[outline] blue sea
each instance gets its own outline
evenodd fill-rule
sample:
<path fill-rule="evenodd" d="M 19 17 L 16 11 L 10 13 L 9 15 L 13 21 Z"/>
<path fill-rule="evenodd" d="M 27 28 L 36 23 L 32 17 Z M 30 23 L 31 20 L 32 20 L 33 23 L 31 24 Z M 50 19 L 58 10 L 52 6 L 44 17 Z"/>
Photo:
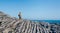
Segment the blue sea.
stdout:
<path fill-rule="evenodd" d="M 40 22 L 44 22 L 55 23 L 60 23 L 60 20 L 31 20 L 33 21 Z"/>

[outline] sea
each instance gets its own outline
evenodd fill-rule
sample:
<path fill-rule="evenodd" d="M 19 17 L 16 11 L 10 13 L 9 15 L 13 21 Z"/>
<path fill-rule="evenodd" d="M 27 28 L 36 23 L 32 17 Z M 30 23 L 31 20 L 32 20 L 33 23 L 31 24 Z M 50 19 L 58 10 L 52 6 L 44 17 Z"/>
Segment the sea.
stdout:
<path fill-rule="evenodd" d="M 60 20 L 32 20 L 30 21 L 39 22 L 43 22 L 54 23 L 59 23 L 60 25 Z"/>

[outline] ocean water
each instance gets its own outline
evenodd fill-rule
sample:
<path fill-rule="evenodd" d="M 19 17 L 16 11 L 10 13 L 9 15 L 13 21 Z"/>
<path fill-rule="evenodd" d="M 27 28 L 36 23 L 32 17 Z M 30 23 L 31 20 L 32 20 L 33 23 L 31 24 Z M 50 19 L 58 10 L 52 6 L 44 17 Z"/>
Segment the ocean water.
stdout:
<path fill-rule="evenodd" d="M 43 22 L 54 23 L 60 23 L 60 20 L 33 20 L 31 21 L 38 22 Z"/>

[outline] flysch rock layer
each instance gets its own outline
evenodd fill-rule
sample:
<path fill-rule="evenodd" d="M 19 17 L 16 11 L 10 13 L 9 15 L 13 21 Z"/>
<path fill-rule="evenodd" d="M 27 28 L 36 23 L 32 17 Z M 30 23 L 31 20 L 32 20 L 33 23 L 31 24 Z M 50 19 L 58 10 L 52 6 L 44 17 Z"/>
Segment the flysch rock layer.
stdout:
<path fill-rule="evenodd" d="M 59 25 L 55 24 L 51 24 L 47 22 L 35 22 L 28 20 L 20 19 L 13 17 L 11 17 L 2 12 L 0 12 L 0 33 L 60 33 L 60 23 Z"/>

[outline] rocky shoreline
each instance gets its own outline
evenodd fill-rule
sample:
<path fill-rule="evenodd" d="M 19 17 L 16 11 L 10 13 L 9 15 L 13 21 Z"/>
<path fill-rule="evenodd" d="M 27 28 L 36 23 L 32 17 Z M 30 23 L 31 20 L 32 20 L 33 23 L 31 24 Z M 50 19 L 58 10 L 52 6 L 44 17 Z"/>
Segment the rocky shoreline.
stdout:
<path fill-rule="evenodd" d="M 28 20 L 20 19 L 11 17 L 2 12 L 0 12 L 0 33 L 60 33 L 60 24 L 51 24 L 47 22 L 35 22 Z"/>

